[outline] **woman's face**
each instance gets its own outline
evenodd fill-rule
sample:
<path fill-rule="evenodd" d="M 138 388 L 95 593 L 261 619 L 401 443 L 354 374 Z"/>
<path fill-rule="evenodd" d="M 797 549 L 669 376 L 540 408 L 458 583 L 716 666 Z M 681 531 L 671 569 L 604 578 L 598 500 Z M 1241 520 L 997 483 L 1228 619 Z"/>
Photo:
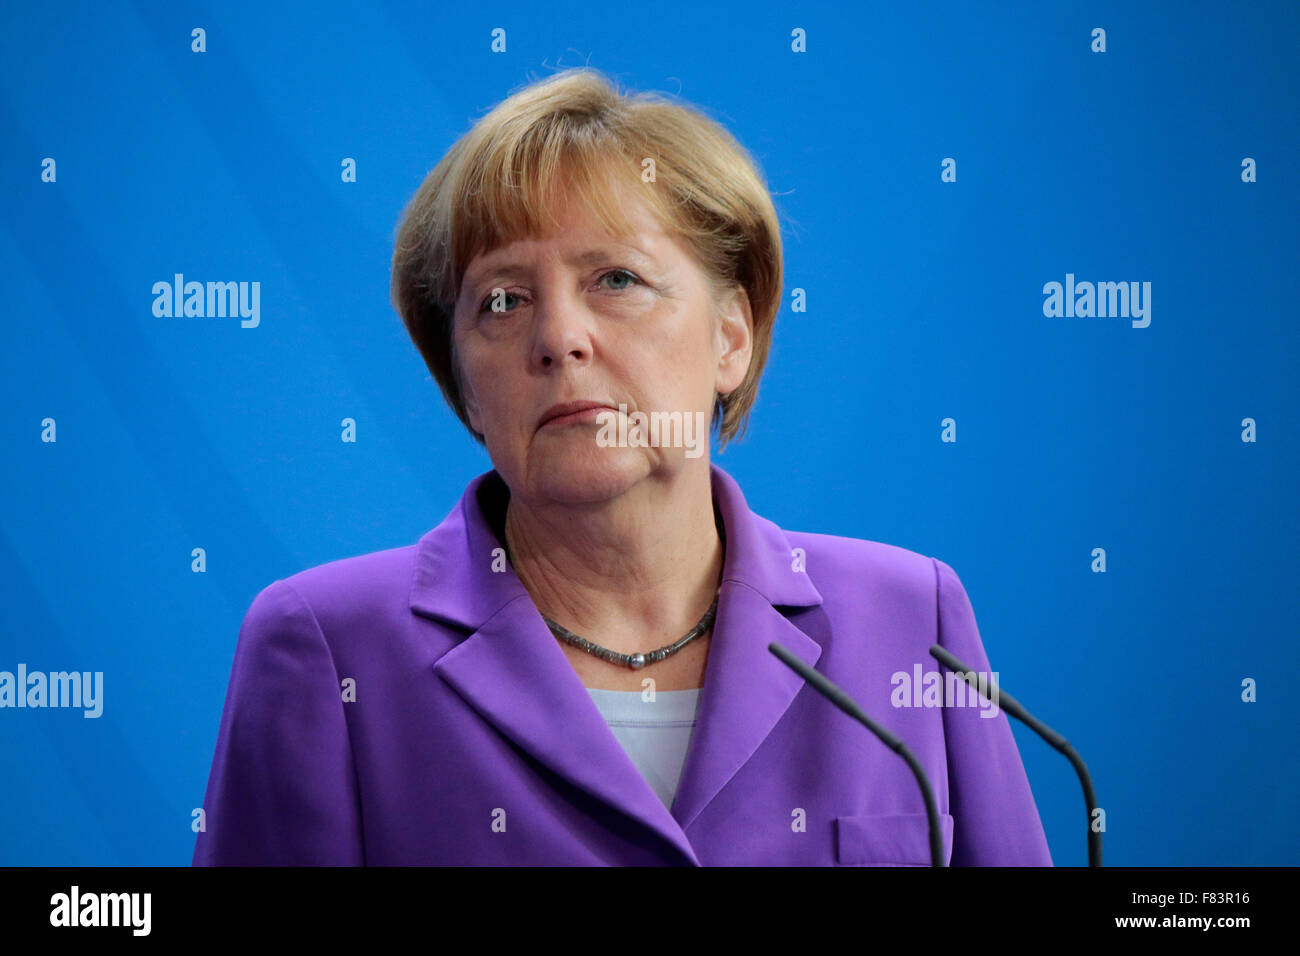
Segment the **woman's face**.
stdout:
<path fill-rule="evenodd" d="M 687 248 L 665 232 L 645 205 L 625 193 L 621 207 L 638 229 L 631 240 L 619 240 L 604 232 L 594 214 L 569 202 L 558 211 L 561 229 L 546 239 L 521 240 L 479 255 L 467 267 L 455 310 L 453 334 L 468 417 L 485 441 L 493 466 L 516 495 L 576 504 L 611 499 L 652 475 L 663 479 L 692 459 L 708 462 L 708 430 L 715 394 L 727 394 L 740 385 L 748 368 L 752 343 L 752 316 L 744 291 L 722 304 L 723 315 L 716 317 L 706 277 Z M 575 401 L 597 401 L 620 420 L 639 412 L 680 413 L 689 447 L 606 447 L 597 441 L 602 429 L 594 411 L 579 418 L 542 424 L 555 405 Z"/>

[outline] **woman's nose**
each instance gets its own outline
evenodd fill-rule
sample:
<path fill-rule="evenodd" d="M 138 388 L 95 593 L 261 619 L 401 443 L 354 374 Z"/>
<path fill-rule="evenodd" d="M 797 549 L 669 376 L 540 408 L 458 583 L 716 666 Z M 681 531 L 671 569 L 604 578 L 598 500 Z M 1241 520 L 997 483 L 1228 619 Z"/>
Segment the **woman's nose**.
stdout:
<path fill-rule="evenodd" d="M 533 309 L 533 361 L 541 367 L 546 368 L 569 361 L 584 362 L 591 358 L 591 350 L 589 317 L 584 311 L 579 299 L 552 294 L 543 296 Z"/>

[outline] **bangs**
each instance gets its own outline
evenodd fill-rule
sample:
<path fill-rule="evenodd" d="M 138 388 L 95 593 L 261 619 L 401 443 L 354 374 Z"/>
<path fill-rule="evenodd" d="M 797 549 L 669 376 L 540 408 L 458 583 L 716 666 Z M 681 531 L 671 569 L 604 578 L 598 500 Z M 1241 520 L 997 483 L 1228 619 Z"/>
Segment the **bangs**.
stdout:
<path fill-rule="evenodd" d="M 531 130 L 516 140 L 485 143 L 482 155 L 466 166 L 475 172 L 461 184 L 461 200 L 451 206 L 451 267 L 456 278 L 454 296 L 459 297 L 461 279 L 470 262 L 478 255 L 518 240 L 545 238 L 560 229 L 559 215 L 567 202 L 592 211 L 608 233 L 625 240 L 636 232 L 620 201 L 620 190 L 641 182 L 639 162 L 627 156 L 616 142 L 600 142 L 589 124 L 576 125 L 563 116 Z M 654 189 L 649 189 L 644 199 L 663 217 Z"/>

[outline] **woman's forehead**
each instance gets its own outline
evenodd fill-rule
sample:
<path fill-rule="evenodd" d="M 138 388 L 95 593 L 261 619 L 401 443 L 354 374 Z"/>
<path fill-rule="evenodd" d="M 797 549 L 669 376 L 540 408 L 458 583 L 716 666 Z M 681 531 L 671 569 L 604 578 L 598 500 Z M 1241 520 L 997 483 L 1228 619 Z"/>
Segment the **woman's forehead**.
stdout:
<path fill-rule="evenodd" d="M 612 257 L 625 256 L 648 266 L 665 264 L 674 254 L 674 239 L 653 214 L 639 202 L 623 208 L 628 220 L 629 231 L 625 233 L 611 231 L 601 223 L 595 213 L 587 210 L 570 210 L 562 217 L 558 228 L 515 236 L 499 236 L 491 248 L 483 248 L 472 257 L 465 271 L 465 282 L 474 282 L 487 270 L 523 268 L 538 255 L 552 255 L 575 267 L 595 266 Z"/>

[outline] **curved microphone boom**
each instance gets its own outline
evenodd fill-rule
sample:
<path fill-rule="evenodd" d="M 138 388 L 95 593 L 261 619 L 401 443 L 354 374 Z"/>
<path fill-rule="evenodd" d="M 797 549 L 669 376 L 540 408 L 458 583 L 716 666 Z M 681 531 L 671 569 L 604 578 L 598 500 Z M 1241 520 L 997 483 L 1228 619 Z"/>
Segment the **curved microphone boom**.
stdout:
<path fill-rule="evenodd" d="M 996 702 L 992 701 L 987 686 L 977 686 L 984 682 L 975 680 L 975 672 L 940 645 L 936 644 L 930 648 L 930 654 L 950 669 L 955 672 L 983 697 L 999 706 L 1028 726 L 1051 746 L 1069 759 L 1076 770 L 1083 788 L 1089 826 L 1088 843 L 1089 867 L 1102 867 L 1102 835 L 1093 825 L 1094 811 L 1098 809 L 1093 784 L 1082 759 L 1065 738 L 1034 717 L 1015 699 L 999 688 L 995 687 L 998 698 Z"/>
<path fill-rule="evenodd" d="M 944 866 L 942 834 L 934 794 L 922 767 L 916 757 L 897 736 L 875 722 L 839 687 L 796 657 L 780 643 L 772 642 L 767 646 L 770 651 L 840 709 L 866 726 L 887 746 L 907 762 L 913 773 L 924 797 L 928 824 L 931 866 Z"/>

